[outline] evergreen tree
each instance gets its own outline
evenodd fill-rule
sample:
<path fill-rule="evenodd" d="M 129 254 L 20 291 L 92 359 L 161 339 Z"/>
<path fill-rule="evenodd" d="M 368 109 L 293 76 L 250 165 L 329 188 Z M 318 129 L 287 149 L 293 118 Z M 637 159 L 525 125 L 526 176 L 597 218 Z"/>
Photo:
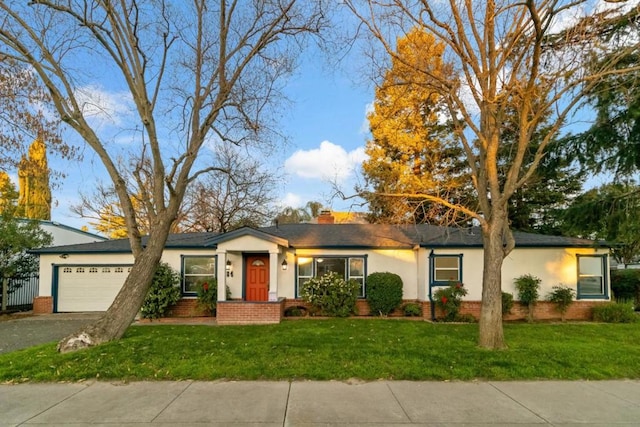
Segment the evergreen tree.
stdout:
<path fill-rule="evenodd" d="M 0 173 L 0 237 L 0 284 L 2 291 L 2 311 L 6 310 L 7 298 L 11 291 L 10 284 L 12 280 L 26 277 L 38 271 L 38 257 L 28 253 L 27 250 L 43 246 L 51 243 L 51 236 L 40 228 L 38 221 L 21 221 L 16 214 L 18 208 L 17 204 L 18 194 L 13 184 L 5 173 Z"/>

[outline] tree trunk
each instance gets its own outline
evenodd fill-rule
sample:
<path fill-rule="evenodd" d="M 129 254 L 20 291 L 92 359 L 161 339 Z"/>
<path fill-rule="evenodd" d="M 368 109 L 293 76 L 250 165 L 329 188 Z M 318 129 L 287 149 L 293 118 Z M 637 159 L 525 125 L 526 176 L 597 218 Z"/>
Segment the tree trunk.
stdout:
<path fill-rule="evenodd" d="M 534 303 L 532 302 L 531 301 L 528 305 L 528 310 L 527 319 L 528 323 L 533 323 L 534 319 Z"/>
<path fill-rule="evenodd" d="M 148 243 L 144 250 L 136 260 L 122 288 L 109 308 L 95 323 L 86 326 L 64 338 L 58 343 L 57 350 L 62 353 L 74 351 L 94 346 L 113 340 L 121 338 L 132 322 L 139 311 L 150 287 L 156 269 L 161 259 L 168 234 L 169 226 L 148 237 Z"/>
<path fill-rule="evenodd" d="M 491 221 L 483 231 L 483 241 L 484 255 L 482 301 L 479 325 L 479 346 L 488 349 L 501 349 L 506 348 L 503 331 L 502 318 L 502 305 L 501 272 L 504 257 L 503 240 L 504 221 Z"/>

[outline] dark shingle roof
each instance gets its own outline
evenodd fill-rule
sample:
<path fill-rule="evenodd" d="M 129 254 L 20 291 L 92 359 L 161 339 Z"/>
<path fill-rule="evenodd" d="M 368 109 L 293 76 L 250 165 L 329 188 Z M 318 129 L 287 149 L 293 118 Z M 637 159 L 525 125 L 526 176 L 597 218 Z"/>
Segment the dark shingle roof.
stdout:
<path fill-rule="evenodd" d="M 448 248 L 482 247 L 482 236 L 479 228 L 450 228 L 423 224 L 411 225 L 353 224 L 283 224 L 278 226 L 264 227 L 257 230 L 243 229 L 232 232 L 233 236 L 247 234 L 259 236 L 263 233 L 275 237 L 274 241 L 288 242 L 289 247 L 304 249 L 352 248 L 384 248 L 395 249 L 412 248 L 416 246 L 431 248 Z M 549 236 L 530 233 L 514 232 L 517 247 L 585 247 L 604 246 L 600 243 L 590 240 L 558 236 Z M 129 239 L 120 239 L 99 242 L 44 248 L 32 251 L 38 253 L 130 253 Z M 166 248 L 181 249 L 215 248 L 217 243 L 227 240 L 223 234 L 211 233 L 186 233 L 169 235 Z"/>
<path fill-rule="evenodd" d="M 34 253 L 130 253 L 131 249 L 129 239 L 119 239 L 88 243 L 59 246 L 38 249 L 31 251 Z M 186 249 L 197 249 L 207 247 L 207 242 L 219 233 L 182 233 L 169 235 L 165 248 Z M 144 236 L 142 239 L 143 246 L 147 244 L 148 237 Z"/>

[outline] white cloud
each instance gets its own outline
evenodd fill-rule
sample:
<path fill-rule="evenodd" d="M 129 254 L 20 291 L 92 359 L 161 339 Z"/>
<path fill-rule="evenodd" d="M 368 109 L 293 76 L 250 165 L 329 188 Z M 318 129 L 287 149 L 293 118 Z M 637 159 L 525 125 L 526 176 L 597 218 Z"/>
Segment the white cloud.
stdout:
<path fill-rule="evenodd" d="M 284 162 L 286 171 L 302 178 L 317 179 L 341 183 L 348 179 L 366 158 L 364 151 L 364 147 L 359 147 L 349 152 L 342 147 L 327 141 L 322 141 L 319 148 L 307 150 L 298 150 Z"/>
<path fill-rule="evenodd" d="M 97 120 L 103 124 L 121 125 L 125 117 L 130 114 L 133 108 L 133 101 L 130 93 L 125 91 L 119 92 L 109 92 L 98 86 L 94 85 L 90 85 L 78 89 L 76 92 L 76 98 L 85 116 Z"/>
<path fill-rule="evenodd" d="M 368 117 L 374 110 L 374 102 L 371 102 L 366 104 L 364 118 L 359 131 L 360 134 L 365 135 L 369 134 L 370 130 L 369 122 Z"/>
<path fill-rule="evenodd" d="M 284 198 L 280 200 L 279 205 L 281 208 L 288 207 L 300 207 L 304 205 L 302 201 L 302 197 L 299 195 L 289 192 L 284 196 Z"/>

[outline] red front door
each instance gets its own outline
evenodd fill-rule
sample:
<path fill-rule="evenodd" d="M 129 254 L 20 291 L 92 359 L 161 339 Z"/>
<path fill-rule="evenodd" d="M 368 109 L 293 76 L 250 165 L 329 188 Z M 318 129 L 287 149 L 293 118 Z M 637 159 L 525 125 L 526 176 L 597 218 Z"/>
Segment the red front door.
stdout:
<path fill-rule="evenodd" d="M 246 301 L 268 301 L 269 279 L 269 255 L 257 255 L 255 256 L 248 256 L 246 259 L 246 272 L 245 276 L 246 280 Z"/>

